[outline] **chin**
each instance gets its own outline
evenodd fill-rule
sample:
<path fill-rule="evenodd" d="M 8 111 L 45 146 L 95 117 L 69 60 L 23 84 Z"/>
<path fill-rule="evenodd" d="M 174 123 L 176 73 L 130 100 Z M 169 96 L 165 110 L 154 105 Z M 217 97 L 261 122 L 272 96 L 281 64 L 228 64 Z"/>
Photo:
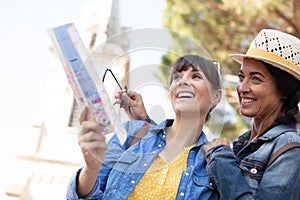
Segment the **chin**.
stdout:
<path fill-rule="evenodd" d="M 179 108 L 181 109 L 176 109 L 175 113 L 176 112 L 178 114 L 188 116 L 195 115 L 195 113 L 200 113 L 200 110 L 199 112 L 195 111 L 195 109 L 190 108 L 192 109 L 183 109 Z"/>
<path fill-rule="evenodd" d="M 248 118 L 254 117 L 253 113 L 246 112 L 244 111 L 240 111 L 240 114 L 245 117 L 250 117 Z"/>

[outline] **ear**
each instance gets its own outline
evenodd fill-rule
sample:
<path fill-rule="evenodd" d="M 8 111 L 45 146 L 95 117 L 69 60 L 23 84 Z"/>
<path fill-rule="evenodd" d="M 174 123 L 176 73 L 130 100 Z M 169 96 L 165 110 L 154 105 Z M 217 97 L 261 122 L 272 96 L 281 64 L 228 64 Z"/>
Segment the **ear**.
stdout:
<path fill-rule="evenodd" d="M 222 97 L 222 90 L 220 89 L 218 89 L 214 94 L 212 98 L 212 104 L 215 105 L 216 105 L 221 101 Z"/>

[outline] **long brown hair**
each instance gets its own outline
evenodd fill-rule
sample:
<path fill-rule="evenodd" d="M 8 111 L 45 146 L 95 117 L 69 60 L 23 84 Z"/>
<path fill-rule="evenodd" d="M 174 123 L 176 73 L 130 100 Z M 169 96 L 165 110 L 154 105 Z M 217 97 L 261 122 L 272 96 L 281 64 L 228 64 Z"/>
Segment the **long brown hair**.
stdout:
<path fill-rule="evenodd" d="M 278 118 L 275 122 L 282 123 L 294 123 L 296 122 L 295 115 L 299 113 L 298 102 L 299 104 L 300 96 L 300 81 L 290 74 L 278 68 L 266 63 L 264 63 L 268 70 L 272 75 L 274 78 L 278 89 L 282 95 L 284 99 L 284 104 L 283 102 L 282 111 L 286 114 L 282 117 Z"/>

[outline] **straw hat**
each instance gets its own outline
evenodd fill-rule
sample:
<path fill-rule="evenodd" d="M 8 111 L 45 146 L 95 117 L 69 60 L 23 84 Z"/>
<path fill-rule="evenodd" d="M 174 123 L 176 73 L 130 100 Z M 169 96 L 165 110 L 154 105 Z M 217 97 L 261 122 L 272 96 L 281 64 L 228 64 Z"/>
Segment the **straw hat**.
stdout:
<path fill-rule="evenodd" d="M 244 58 L 251 58 L 262 61 L 268 63 L 285 71 L 291 74 L 299 80 L 300 80 L 300 40 L 293 36 L 286 33 L 275 30 L 269 29 L 262 29 L 258 34 L 252 41 L 248 50 L 245 54 L 230 54 L 229 56 L 241 64 Z"/>

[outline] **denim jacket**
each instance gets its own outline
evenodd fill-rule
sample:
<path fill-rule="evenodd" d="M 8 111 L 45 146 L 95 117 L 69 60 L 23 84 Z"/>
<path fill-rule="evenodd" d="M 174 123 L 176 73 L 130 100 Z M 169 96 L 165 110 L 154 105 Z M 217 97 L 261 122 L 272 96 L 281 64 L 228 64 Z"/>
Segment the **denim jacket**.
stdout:
<path fill-rule="evenodd" d="M 273 153 L 285 144 L 292 142 L 300 142 L 300 138 L 294 125 L 277 125 L 270 129 L 254 141 L 247 145 L 251 132 L 249 131 L 240 136 L 237 141 L 233 143 L 233 152 L 228 146 L 219 146 L 212 149 L 207 153 L 210 158 L 207 169 L 220 194 L 221 199 L 230 200 L 240 199 L 245 200 L 255 199 L 266 200 L 289 200 L 300 199 L 300 148 L 293 148 L 279 156 L 271 165 L 266 168 L 267 163 Z"/>
<path fill-rule="evenodd" d="M 166 144 L 166 127 L 173 123 L 173 120 L 166 120 L 159 125 L 151 125 L 147 133 L 140 142 L 127 149 L 128 145 L 134 136 L 140 129 L 145 122 L 138 120 L 126 122 L 125 127 L 128 133 L 128 138 L 124 145 L 120 144 L 116 136 L 113 136 L 111 140 L 108 143 L 108 150 L 105 156 L 105 159 L 98 175 L 98 178 L 91 193 L 83 199 L 92 200 L 108 199 L 111 200 L 123 200 L 127 198 L 153 161 L 163 149 Z M 218 199 L 218 195 L 212 185 L 208 174 L 206 170 L 206 163 L 205 154 L 201 144 L 208 143 L 205 135 L 203 131 L 196 145 L 189 152 L 186 165 L 186 170 L 182 172 L 182 174 L 177 193 L 176 199 L 196 200 L 197 199 Z M 76 190 L 76 180 L 80 169 L 71 179 L 68 187 L 67 196 L 67 200 L 75 200 L 79 199 Z"/>

